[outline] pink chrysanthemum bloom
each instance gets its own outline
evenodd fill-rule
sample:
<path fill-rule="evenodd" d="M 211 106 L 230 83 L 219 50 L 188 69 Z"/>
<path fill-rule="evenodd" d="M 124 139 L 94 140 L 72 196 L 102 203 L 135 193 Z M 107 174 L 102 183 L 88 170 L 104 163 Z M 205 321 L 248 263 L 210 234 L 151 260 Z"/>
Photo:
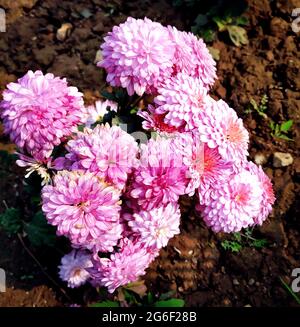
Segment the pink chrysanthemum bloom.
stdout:
<path fill-rule="evenodd" d="M 149 247 L 153 247 L 159 249 L 167 245 L 168 241 L 175 235 L 180 233 L 179 227 L 180 223 L 180 215 L 179 205 L 176 203 L 169 203 L 168 205 L 155 208 L 149 211 L 142 211 L 133 214 L 132 220 L 128 223 L 132 230 L 140 237 L 140 241 Z"/>
<path fill-rule="evenodd" d="M 140 110 L 137 114 L 145 120 L 142 123 L 142 127 L 146 130 L 152 130 L 161 134 L 168 134 L 178 132 L 180 132 L 182 129 L 176 127 L 171 125 L 169 125 L 164 122 L 165 114 L 158 114 L 155 112 L 155 108 L 151 105 L 148 106 L 148 111 L 144 110 Z"/>
<path fill-rule="evenodd" d="M 97 100 L 94 105 L 89 105 L 91 106 L 86 107 L 87 115 L 87 119 L 85 125 L 90 128 L 91 126 L 97 122 L 102 121 L 103 117 L 108 113 L 111 111 L 117 112 L 118 108 L 118 104 L 115 102 L 108 100 L 105 101 Z"/>
<path fill-rule="evenodd" d="M 209 148 L 218 148 L 218 150 L 223 159 L 227 161 L 231 161 L 238 164 L 246 160 L 248 153 L 249 133 L 243 125 L 242 119 L 238 118 L 237 113 L 222 100 L 217 101 L 211 101 L 212 105 L 207 107 L 206 110 L 200 113 L 200 117 L 201 123 L 198 128 L 200 135 L 200 140 L 208 145 Z"/>
<path fill-rule="evenodd" d="M 105 183 L 91 173 L 79 171 L 62 171 L 53 177 L 53 185 L 48 185 L 43 188 L 42 193 L 43 204 L 42 208 L 49 223 L 57 227 L 57 234 L 65 236 L 69 238 L 74 246 L 80 246 L 92 250 L 105 252 L 111 251 L 121 237 L 122 229 L 120 222 L 120 192 L 115 188 Z"/>
<path fill-rule="evenodd" d="M 111 254 L 110 258 L 100 258 L 95 256 L 93 262 L 94 267 L 91 271 L 92 279 L 94 277 L 93 284 L 107 287 L 109 292 L 112 293 L 120 286 L 136 281 L 139 277 L 145 274 L 145 270 L 158 253 L 158 251 L 153 252 L 152 248 L 150 249 L 141 244 L 139 241 L 134 241 L 124 238 L 121 243 L 119 252 Z"/>
<path fill-rule="evenodd" d="M 3 93 L 3 100 L 1 104 L 2 109 L 1 116 L 4 122 L 5 133 L 9 133 L 11 139 L 22 151 L 26 151 L 39 161 L 45 161 L 50 156 L 54 146 L 59 145 L 64 137 L 68 136 L 76 130 L 77 125 L 85 120 L 85 109 L 83 104 L 82 93 L 78 92 L 78 88 L 68 86 L 66 79 L 61 79 L 49 73 L 45 75 L 40 71 L 33 72 L 28 70 L 28 73 L 19 79 L 17 83 L 9 83 L 6 90 Z"/>
<path fill-rule="evenodd" d="M 95 173 L 107 182 L 113 184 L 120 189 L 123 189 L 126 183 L 128 174 L 132 171 L 132 168 L 136 165 L 138 149 L 138 145 L 132 136 L 127 133 L 117 126 L 110 127 L 108 123 L 105 125 L 98 125 L 92 130 L 86 128 L 83 132 L 79 132 L 74 139 L 70 140 L 67 145 L 67 150 L 70 152 L 65 156 L 71 163 L 71 169 L 83 169 Z"/>
<path fill-rule="evenodd" d="M 259 215 L 263 192 L 258 177 L 254 174 L 242 168 L 238 174 L 231 175 L 226 182 L 224 181 L 211 185 L 210 202 L 206 203 L 203 209 L 203 218 L 207 225 L 211 227 L 214 232 L 237 232 L 244 228 L 251 226 L 255 224 L 255 218 Z"/>
<path fill-rule="evenodd" d="M 155 98 L 154 101 L 156 105 L 155 110 L 156 114 L 165 115 L 164 120 L 165 124 L 173 126 L 177 128 L 184 127 L 187 131 L 195 129 L 199 124 L 199 112 L 204 110 L 211 98 L 207 95 L 207 91 L 203 86 L 201 80 L 188 76 L 188 75 L 179 73 L 175 76 L 165 81 L 163 85 L 158 88 L 158 94 Z"/>
<path fill-rule="evenodd" d="M 252 162 L 248 162 L 245 164 L 245 168 L 258 177 L 260 184 L 261 189 L 263 190 L 263 194 L 259 213 L 254 219 L 255 224 L 262 225 L 262 224 L 266 219 L 271 212 L 272 210 L 272 205 L 274 204 L 276 197 L 275 199 L 274 191 L 272 185 L 272 184 L 269 178 L 264 172 L 261 166 L 258 166 Z"/>
<path fill-rule="evenodd" d="M 68 283 L 68 287 L 75 288 L 80 286 L 86 283 L 90 276 L 90 275 L 87 269 L 93 268 L 92 267 L 91 255 L 85 251 L 79 250 L 72 250 L 70 253 L 62 257 L 61 264 L 59 267 L 59 275 L 62 280 Z"/>
<path fill-rule="evenodd" d="M 112 31 L 104 39 L 105 42 L 101 45 L 103 57 L 102 61 L 98 63 L 98 66 L 105 68 L 107 72 L 107 82 L 114 86 L 120 86 L 126 88 L 129 95 L 133 95 L 135 91 L 140 96 L 144 93 L 153 93 L 162 80 L 171 75 L 173 62 L 174 50 L 174 45 L 169 35 L 167 28 L 156 22 L 154 22 L 147 18 L 141 19 L 136 19 L 129 17 L 124 23 L 114 27 Z"/>
<path fill-rule="evenodd" d="M 156 207 L 177 201 L 180 195 L 184 194 L 188 180 L 186 176 L 187 170 L 188 169 L 183 163 L 183 159 L 182 154 L 178 151 L 174 151 L 171 143 L 171 139 L 167 139 L 159 137 L 156 140 L 150 139 L 147 145 L 143 144 L 141 146 L 141 150 L 140 163 L 134 174 L 131 189 L 130 196 L 136 199 L 139 205 L 145 210 L 150 210 Z"/>
<path fill-rule="evenodd" d="M 212 86 L 216 78 L 216 64 L 202 39 L 198 39 L 193 33 L 190 33 L 179 31 L 174 27 L 168 26 L 169 33 L 171 38 L 175 44 L 175 54 L 174 58 L 173 75 L 182 72 L 192 77 L 200 79 L 202 82 L 204 87 L 208 89 Z"/>

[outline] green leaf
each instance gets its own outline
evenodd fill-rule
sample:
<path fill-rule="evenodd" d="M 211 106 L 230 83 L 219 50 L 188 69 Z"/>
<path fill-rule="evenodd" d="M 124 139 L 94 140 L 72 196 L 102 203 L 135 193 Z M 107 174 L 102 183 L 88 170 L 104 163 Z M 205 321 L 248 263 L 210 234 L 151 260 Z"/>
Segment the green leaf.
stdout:
<path fill-rule="evenodd" d="M 237 17 L 235 21 L 236 21 L 236 25 L 248 25 L 249 22 L 247 18 L 243 16 L 239 16 L 241 17 Z"/>
<path fill-rule="evenodd" d="M 202 14 L 199 14 L 195 20 L 195 24 L 199 27 L 200 27 L 207 24 L 208 22 L 207 16 Z"/>
<path fill-rule="evenodd" d="M 18 209 L 14 208 L 7 208 L 5 212 L 0 215 L 0 225 L 4 230 L 7 234 L 12 235 L 17 233 L 21 230 L 22 226 L 22 221 L 20 217 L 20 212 Z"/>
<path fill-rule="evenodd" d="M 256 248 L 263 248 L 267 246 L 268 242 L 266 239 L 255 239 L 257 240 L 253 240 L 250 244 L 252 246 Z"/>
<path fill-rule="evenodd" d="M 185 304 L 184 300 L 180 299 L 176 299 L 174 298 L 172 299 L 171 299 L 163 301 L 159 301 L 154 303 L 154 307 L 183 307 Z"/>
<path fill-rule="evenodd" d="M 216 35 L 216 34 L 213 30 L 209 29 L 205 29 L 201 31 L 200 35 L 204 40 L 206 42 L 211 42 L 215 39 Z M 195 34 L 197 34 L 198 30 L 197 28 L 192 27 L 192 32 Z"/>
<path fill-rule="evenodd" d="M 293 120 L 289 120 L 281 124 L 280 129 L 282 132 L 286 132 L 290 130 L 289 129 L 292 127 L 293 123 Z"/>
<path fill-rule="evenodd" d="M 39 212 L 35 214 L 31 222 L 27 224 L 26 224 L 24 229 L 27 234 L 30 241 L 33 246 L 37 246 L 38 247 L 43 245 L 52 246 L 54 245 L 56 239 L 55 228 L 47 223 L 46 219 L 41 211 L 39 211 Z"/>
<path fill-rule="evenodd" d="M 96 303 L 89 305 L 89 307 L 109 307 L 107 308 L 115 307 L 119 307 L 119 303 L 115 301 L 105 300 L 107 301 L 104 301 Z"/>
<path fill-rule="evenodd" d="M 116 99 L 114 94 L 109 92 L 105 90 L 103 90 L 102 92 L 101 90 L 101 95 L 105 98 L 112 101 L 115 101 Z"/>
<path fill-rule="evenodd" d="M 242 237 L 240 233 L 236 232 L 237 233 L 233 233 L 234 239 L 239 242 L 241 242 Z"/>
<path fill-rule="evenodd" d="M 246 45 L 249 43 L 246 30 L 244 28 L 237 26 L 233 25 L 229 25 L 225 27 L 228 30 L 229 36 L 232 42 L 237 46 Z"/>
<path fill-rule="evenodd" d="M 242 249 L 242 245 L 237 242 L 225 240 L 221 242 L 221 246 L 226 250 L 230 250 L 232 252 L 238 252 Z"/>
<path fill-rule="evenodd" d="M 294 140 L 283 134 L 279 134 L 281 135 L 276 135 L 278 138 L 289 141 L 294 141 Z"/>
<path fill-rule="evenodd" d="M 166 293 L 160 295 L 159 300 L 162 301 L 169 299 L 174 295 L 175 291 L 170 291 Z"/>
<path fill-rule="evenodd" d="M 147 301 L 149 305 L 153 304 L 154 300 L 154 296 L 153 296 L 152 292 L 149 292 L 147 295 Z"/>
<path fill-rule="evenodd" d="M 213 20 L 217 25 L 219 31 L 223 31 L 225 30 L 226 22 L 227 21 L 225 21 L 219 17 L 218 16 L 214 16 L 216 17 L 213 17 Z"/>

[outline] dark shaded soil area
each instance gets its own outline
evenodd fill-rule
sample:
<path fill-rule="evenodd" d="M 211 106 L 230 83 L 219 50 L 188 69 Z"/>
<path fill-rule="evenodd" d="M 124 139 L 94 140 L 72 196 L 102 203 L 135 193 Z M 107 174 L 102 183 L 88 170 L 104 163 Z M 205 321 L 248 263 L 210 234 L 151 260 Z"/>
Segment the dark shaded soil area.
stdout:
<path fill-rule="evenodd" d="M 263 168 L 273 181 L 277 199 L 273 212 L 263 226 L 255 229 L 252 235 L 259 239 L 266 239 L 267 245 L 260 249 L 245 244 L 237 254 L 225 249 L 220 245 L 225 239 L 232 240 L 232 235 L 214 234 L 208 230 L 195 210 L 194 199 L 183 198 L 181 202 L 182 215 L 181 234 L 173 239 L 149 269 L 145 279 L 149 289 L 162 293 L 174 290 L 176 296 L 184 298 L 187 306 L 295 306 L 295 301 L 282 286 L 281 277 L 290 285 L 292 269 L 300 267 L 300 203 L 298 194 L 300 190 L 300 77 L 299 34 L 292 32 L 292 10 L 300 6 L 300 1 L 290 0 L 280 1 L 248 0 L 247 16 L 249 20 L 247 30 L 249 44 L 240 48 L 234 47 L 223 33 L 219 33 L 219 39 L 210 45 L 221 51 L 218 63 L 218 80 L 212 93 L 229 102 L 243 119 L 251 135 L 250 159 L 254 160 L 259 154 L 264 156 Z M 104 84 L 104 75 L 94 64 L 96 53 L 105 33 L 129 16 L 149 18 L 187 30 L 189 22 L 167 1 L 107 1 L 103 0 L 61 1 L 52 0 L 38 1 L 0 1 L 0 6 L 7 9 L 9 26 L 6 33 L 0 33 L 0 91 L 9 82 L 21 76 L 29 69 L 38 69 L 67 77 L 70 82 L 84 92 L 88 102 L 99 96 L 99 90 Z M 67 290 L 69 298 L 63 294 L 65 287 L 57 278 L 57 267 L 61 254 L 59 250 L 41 249 L 37 251 L 29 247 L 42 264 L 44 271 L 34 262 L 18 238 L 9 238 L 0 231 L 0 267 L 7 271 L 8 291 L 0 294 L 0 306 L 51 306 L 90 301 L 95 296 L 89 288 L 73 292 Z M 2 211 L 7 207 L 26 206 L 27 201 L 22 182 L 23 170 L 13 165 L 6 165 L 0 162 L 0 206 Z M 277 124 L 292 118 L 294 122 L 290 135 L 293 141 L 272 138 L 269 123 L 271 118 Z M 262 118 L 254 110 L 250 113 L 246 110 L 252 97 L 258 104 L 263 95 L 268 95 L 267 119 Z M 294 163 L 286 167 L 274 168 L 273 155 L 275 151 L 291 153 Z M 56 40 L 56 31 L 64 23 L 72 23 L 71 34 L 63 41 Z M 2 134 L 1 149 L 12 152 L 13 148 Z M 54 278 L 58 285 L 45 276 L 45 272 Z"/>

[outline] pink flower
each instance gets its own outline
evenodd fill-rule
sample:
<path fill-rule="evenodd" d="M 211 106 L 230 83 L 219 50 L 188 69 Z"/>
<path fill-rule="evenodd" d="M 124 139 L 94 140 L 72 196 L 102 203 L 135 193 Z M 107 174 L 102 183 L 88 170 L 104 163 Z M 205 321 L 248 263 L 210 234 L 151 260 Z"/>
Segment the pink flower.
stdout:
<path fill-rule="evenodd" d="M 176 74 L 181 72 L 190 76 L 201 80 L 204 87 L 208 89 L 212 86 L 216 78 L 216 64 L 202 39 L 198 39 L 193 33 L 188 33 L 179 31 L 174 27 L 168 26 L 169 31 L 171 39 L 174 41 L 175 45 L 174 65 L 173 68 L 174 69 L 173 74 L 177 75 Z"/>
<path fill-rule="evenodd" d="M 210 102 L 212 105 L 207 107 L 206 110 L 200 113 L 200 120 L 201 122 L 198 129 L 200 133 L 200 137 L 201 141 L 207 143 L 209 148 L 217 148 L 220 154 L 224 160 L 233 162 L 238 165 L 242 162 L 245 161 L 248 154 L 249 135 L 243 124 L 242 120 L 238 117 L 235 111 L 222 100 Z"/>
<path fill-rule="evenodd" d="M 115 102 L 108 100 L 104 101 L 99 100 L 95 102 L 95 105 L 91 105 L 87 107 L 86 106 L 87 115 L 87 119 L 85 125 L 90 128 L 91 126 L 97 122 L 98 122 L 103 119 L 104 116 L 111 111 L 113 111 L 117 112 L 118 108 L 118 104 Z"/>
<path fill-rule="evenodd" d="M 28 73 L 18 80 L 18 83 L 9 83 L 6 90 L 3 93 L 3 100 L 1 104 L 2 109 L 1 116 L 4 122 L 5 133 L 9 133 L 11 139 L 22 151 L 26 151 L 39 161 L 45 161 L 49 158 L 54 147 L 60 144 L 63 138 L 70 135 L 85 118 L 82 95 L 76 87 L 68 87 L 66 79 L 55 78 L 53 74 L 44 74 L 40 71 L 33 72 L 28 70 Z"/>
<path fill-rule="evenodd" d="M 137 280 L 140 276 L 144 275 L 146 269 L 158 253 L 158 251 L 154 252 L 143 245 L 138 241 L 133 241 L 126 238 L 121 241 L 119 252 L 111 254 L 110 258 L 99 258 L 98 256 L 94 256 L 94 262 L 93 260 L 94 269 L 92 269 L 91 274 L 93 279 L 93 284 L 107 287 L 109 292 L 114 293 L 115 289 L 121 286 Z"/>
<path fill-rule="evenodd" d="M 165 206 L 161 206 L 153 209 L 149 211 L 142 211 L 133 214 L 132 220 L 130 220 L 128 224 L 140 239 L 141 243 L 145 244 L 148 247 L 153 247 L 159 249 L 167 245 L 168 241 L 175 235 L 180 233 L 179 227 L 180 223 L 180 215 L 179 205 L 176 203 L 170 203 Z"/>
<path fill-rule="evenodd" d="M 145 93 L 153 93 L 162 80 L 171 75 L 173 62 L 174 50 L 174 45 L 169 36 L 168 30 L 160 24 L 147 18 L 141 19 L 136 19 L 129 17 L 124 23 L 114 27 L 112 31 L 104 38 L 104 42 L 101 47 L 102 48 L 103 60 L 97 64 L 99 66 L 105 68 L 107 72 L 107 82 L 114 86 L 120 86 L 126 88 L 129 95 L 133 95 L 135 91 L 139 95 Z"/>
<path fill-rule="evenodd" d="M 258 178 L 259 177 L 244 169 L 242 169 L 238 174 L 234 174 L 228 178 L 226 182 L 222 181 L 211 186 L 210 202 L 206 203 L 206 205 L 202 207 L 204 220 L 208 226 L 210 226 L 214 232 L 237 232 L 246 227 L 253 226 L 256 222 L 255 218 L 259 215 L 263 192 Z"/>
<path fill-rule="evenodd" d="M 187 168 L 183 163 L 183 157 L 179 151 L 174 152 L 171 144 L 171 140 L 158 137 L 156 140 L 150 139 L 147 145 L 143 144 L 141 146 L 141 152 L 140 163 L 134 174 L 130 195 L 137 200 L 138 204 L 145 210 L 150 210 L 156 207 L 177 201 L 180 195 L 184 194 L 188 180 L 186 176 Z"/>
<path fill-rule="evenodd" d="M 141 117 L 145 119 L 142 123 L 142 127 L 146 130 L 153 130 L 161 134 L 166 134 L 173 133 L 181 131 L 181 129 L 165 123 L 164 118 L 165 118 L 165 114 L 158 114 L 155 112 L 155 108 L 151 105 L 148 106 L 148 111 L 144 110 L 140 110 L 137 114 Z"/>
<path fill-rule="evenodd" d="M 53 185 L 48 185 L 43 188 L 42 193 L 43 204 L 42 208 L 49 223 L 58 227 L 57 232 L 58 235 L 63 235 L 69 238 L 74 246 L 80 246 L 92 250 L 105 252 L 111 251 L 121 237 L 122 227 L 119 220 L 120 216 L 120 192 L 113 187 L 105 183 L 91 173 L 79 171 L 60 171 L 53 179 Z"/>
<path fill-rule="evenodd" d="M 158 89 L 158 94 L 154 100 L 156 105 L 155 110 L 155 114 L 165 115 L 164 119 L 164 123 L 176 127 L 176 128 L 183 127 L 187 130 L 192 130 L 199 126 L 199 113 L 204 110 L 210 100 L 207 94 L 207 91 L 204 87 L 200 79 L 193 78 L 185 74 L 180 73 L 175 76 L 165 81 Z"/>
<path fill-rule="evenodd" d="M 69 141 L 67 145 L 67 150 L 70 152 L 65 156 L 71 162 L 71 169 L 81 169 L 96 173 L 101 178 L 107 182 L 113 184 L 119 189 L 123 189 L 127 180 L 128 175 L 136 164 L 137 158 L 138 146 L 133 137 L 117 126 L 110 127 L 107 123 L 106 125 L 97 125 L 93 130 L 89 129 L 85 129 L 84 132 L 79 132 L 74 139 Z"/>
<path fill-rule="evenodd" d="M 63 257 L 61 261 L 61 265 L 59 267 L 59 275 L 62 280 L 68 283 L 68 287 L 73 288 L 79 287 L 84 284 L 89 279 L 90 275 L 87 269 L 92 267 L 91 255 L 85 251 L 77 250 L 72 250 L 71 252 Z"/>
<path fill-rule="evenodd" d="M 257 166 L 252 162 L 247 162 L 245 165 L 245 169 L 249 170 L 249 171 L 257 176 L 259 180 L 261 189 L 262 189 L 263 193 L 262 200 L 260 206 L 260 211 L 257 217 L 254 218 L 255 224 L 262 225 L 262 224 L 266 219 L 271 212 L 272 210 L 272 205 L 274 204 L 276 197 L 275 199 L 274 191 L 272 185 L 272 184 L 269 178 L 264 172 L 261 166 Z"/>

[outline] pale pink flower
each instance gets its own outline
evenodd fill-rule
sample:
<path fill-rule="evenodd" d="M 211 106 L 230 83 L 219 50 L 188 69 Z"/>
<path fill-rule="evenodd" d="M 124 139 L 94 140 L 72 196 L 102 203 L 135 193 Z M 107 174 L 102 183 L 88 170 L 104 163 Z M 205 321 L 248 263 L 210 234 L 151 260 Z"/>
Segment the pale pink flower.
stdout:
<path fill-rule="evenodd" d="M 139 277 L 145 274 L 145 271 L 151 262 L 159 252 L 157 251 L 153 252 L 153 248 L 147 248 L 138 241 L 133 241 L 124 237 L 120 245 L 120 250 L 111 254 L 110 258 L 99 258 L 98 256 L 94 256 L 93 263 L 94 267 L 91 271 L 92 278 L 94 279 L 92 283 L 95 285 L 103 286 L 107 287 L 109 292 L 112 293 L 120 286 L 136 281 Z"/>
<path fill-rule="evenodd" d="M 57 234 L 67 236 L 74 246 L 80 246 L 92 250 L 105 252 L 111 251 L 121 237 L 122 229 L 120 222 L 120 192 L 115 188 L 105 183 L 91 173 L 80 171 L 60 171 L 53 177 L 53 185 L 47 185 L 42 189 L 43 210 L 49 223 L 57 227 Z"/>
<path fill-rule="evenodd" d="M 200 118 L 201 122 L 199 125 L 198 129 L 200 133 L 200 140 L 208 145 L 209 148 L 217 148 L 220 154 L 224 160 L 233 162 L 238 165 L 245 160 L 248 153 L 249 133 L 243 125 L 242 119 L 238 118 L 237 113 L 222 100 L 217 101 L 211 101 L 211 106 L 208 106 L 205 111 L 200 112 Z"/>
<path fill-rule="evenodd" d="M 243 228 L 253 226 L 256 222 L 255 218 L 259 215 L 261 208 L 261 203 L 263 195 L 263 191 L 259 181 L 258 176 L 242 168 L 238 174 L 231 175 L 225 183 L 224 181 L 211 185 L 210 202 L 206 203 L 202 210 L 204 220 L 209 227 L 211 227 L 214 232 L 238 232 Z"/>
<path fill-rule="evenodd" d="M 209 103 L 211 98 L 207 95 L 207 91 L 204 87 L 200 79 L 193 78 L 185 74 L 180 73 L 175 76 L 165 81 L 158 89 L 158 95 L 154 98 L 155 106 L 155 113 L 157 114 L 164 115 L 164 123 L 179 128 L 181 127 L 188 131 L 196 128 L 199 124 L 199 113 L 205 109 L 208 101 Z"/>
<path fill-rule="evenodd" d="M 85 251 L 79 250 L 72 250 L 70 253 L 62 257 L 61 264 L 59 267 L 59 275 L 62 280 L 68 283 L 68 287 L 75 288 L 85 284 L 88 279 L 89 279 L 90 275 L 87 269 L 92 268 L 91 254 Z"/>
<path fill-rule="evenodd" d="M 105 101 L 97 100 L 94 105 L 87 106 L 86 109 L 87 113 L 87 117 L 85 125 L 90 128 L 92 125 L 98 122 L 103 120 L 103 117 L 111 111 L 117 112 L 118 110 L 118 104 L 115 102 L 108 100 Z"/>
<path fill-rule="evenodd" d="M 272 206 L 276 200 L 272 184 L 269 178 L 264 172 L 261 166 L 257 166 L 252 162 L 247 162 L 245 165 L 245 169 L 249 170 L 249 171 L 257 176 L 259 180 L 261 189 L 263 190 L 263 194 L 262 199 L 260 206 L 260 211 L 258 215 L 254 218 L 255 224 L 262 225 L 262 224 L 266 219 L 271 212 L 272 210 Z"/>
<path fill-rule="evenodd" d="M 138 146 L 133 137 L 117 126 L 110 127 L 107 123 L 106 125 L 97 125 L 93 130 L 86 128 L 83 132 L 79 132 L 73 139 L 69 141 L 66 148 L 70 152 L 65 156 L 69 160 L 71 169 L 83 169 L 95 173 L 109 183 L 113 184 L 120 189 L 123 189 L 126 183 L 128 175 L 136 164 L 137 160 Z"/>
<path fill-rule="evenodd" d="M 172 69 L 174 52 L 174 45 L 169 35 L 167 28 L 156 22 L 154 22 L 147 18 L 141 19 L 135 19 L 129 16 L 126 21 L 118 26 L 114 26 L 112 31 L 104 38 L 104 42 L 101 47 L 102 48 L 103 60 L 97 64 L 99 66 L 105 68 L 107 72 L 107 82 L 114 86 L 120 86 L 127 89 L 129 95 L 136 93 L 141 96 L 144 93 L 153 93 L 161 82 L 172 73 Z"/>
<path fill-rule="evenodd" d="M 186 175 L 188 169 L 183 163 L 183 159 L 182 154 L 178 151 L 174 153 L 170 138 L 168 139 L 158 137 L 156 140 L 150 139 L 147 145 L 142 144 L 141 147 L 140 163 L 134 173 L 130 194 L 133 198 L 137 199 L 137 203 L 145 210 L 150 210 L 155 207 L 177 201 L 180 195 L 184 195 L 188 179 Z"/>
<path fill-rule="evenodd" d="M 173 74 L 184 73 L 192 77 L 197 78 L 201 80 L 204 87 L 208 89 L 212 86 L 216 78 L 216 64 L 202 39 L 197 38 L 193 33 L 189 32 L 190 33 L 179 31 L 174 27 L 168 26 L 169 33 L 171 38 L 175 44 L 175 52 L 174 59 Z"/>
<path fill-rule="evenodd" d="M 137 213 L 134 213 L 131 220 L 128 223 L 134 233 L 139 236 L 141 242 L 147 246 L 152 247 L 159 249 L 167 245 L 168 241 L 175 235 L 180 233 L 179 227 L 180 223 L 180 214 L 179 205 L 176 203 L 170 203 L 165 206 L 161 206 L 148 211 L 143 210 Z"/>
<path fill-rule="evenodd" d="M 29 71 L 15 83 L 9 83 L 6 90 L 3 93 L 3 100 L 0 105 L 2 108 L 1 116 L 3 120 L 4 124 L 5 133 L 9 134 L 11 139 L 22 151 L 26 151 L 39 161 L 47 161 L 51 154 L 54 147 L 60 144 L 64 137 L 68 136 L 75 132 L 79 124 L 85 120 L 85 111 L 83 103 L 82 95 L 77 88 L 68 86 L 66 79 L 61 79 L 49 73 L 45 75 L 40 71 L 33 72 Z"/>

